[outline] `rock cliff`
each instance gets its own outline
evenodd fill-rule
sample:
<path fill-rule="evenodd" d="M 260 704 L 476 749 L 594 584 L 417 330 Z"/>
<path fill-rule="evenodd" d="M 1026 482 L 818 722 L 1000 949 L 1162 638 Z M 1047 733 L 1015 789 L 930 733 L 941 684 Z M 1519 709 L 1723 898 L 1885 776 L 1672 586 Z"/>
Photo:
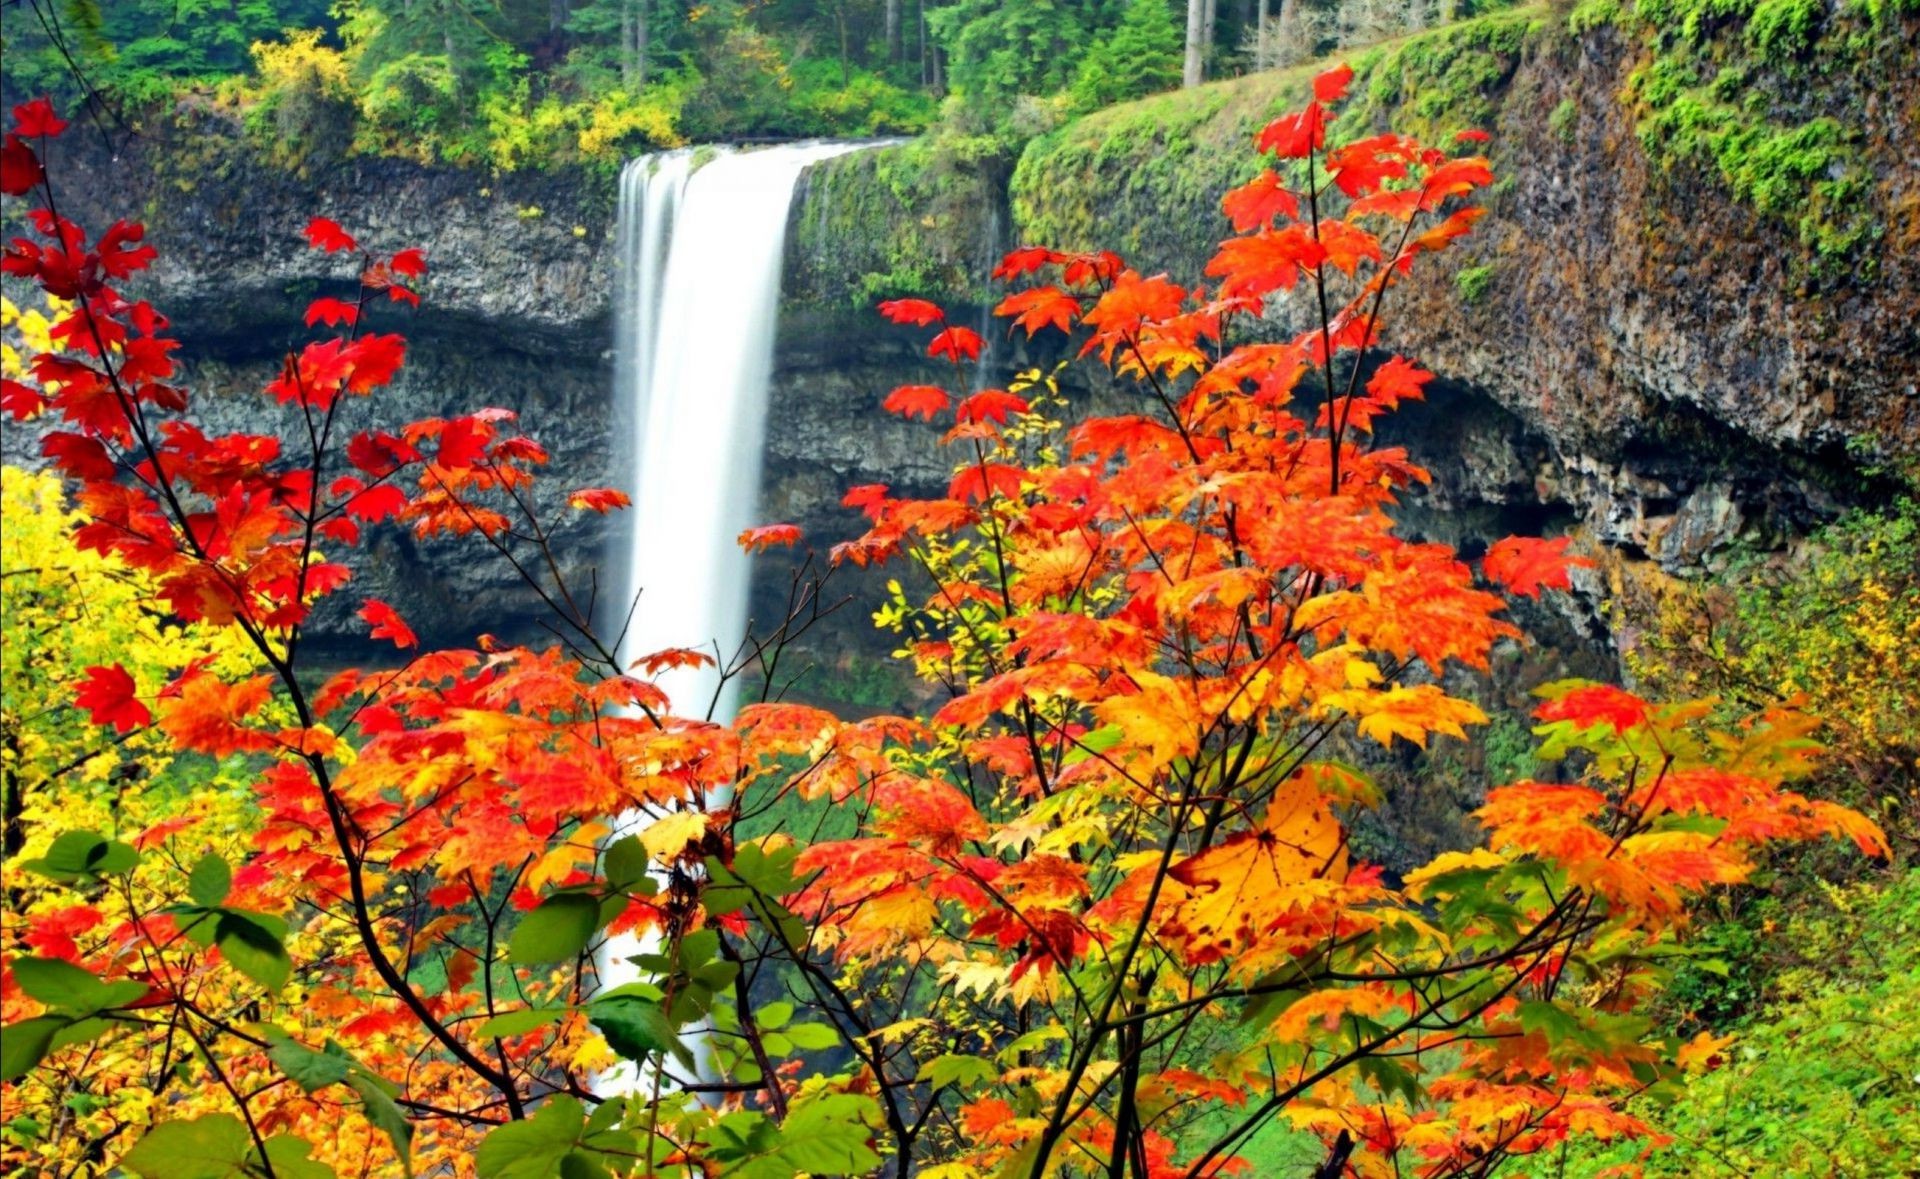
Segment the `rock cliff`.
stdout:
<path fill-rule="evenodd" d="M 1469 547 L 1504 530 L 1564 526 L 1681 575 L 1714 568 L 1736 546 L 1775 546 L 1873 489 L 1873 465 L 1920 451 L 1920 166 L 1912 155 L 1920 113 L 1920 16 L 1895 0 L 1871 16 L 1836 7 L 1794 44 L 1754 46 L 1741 2 L 1689 39 L 1591 6 L 1575 13 L 1535 7 L 1497 13 L 1363 52 L 1347 129 L 1410 127 L 1441 135 L 1472 124 L 1489 130 L 1501 184 L 1470 247 L 1443 260 L 1394 312 L 1391 341 L 1445 378 L 1443 395 L 1395 427 L 1439 477 L 1407 524 Z M 264 404 L 248 397 L 297 334 L 299 310 L 340 275 L 298 237 L 309 215 L 331 216 L 378 247 L 425 246 L 433 268 L 424 309 L 401 320 L 412 342 L 408 374 L 381 412 L 392 421 L 486 403 L 517 409 L 554 453 L 553 491 L 621 478 L 609 388 L 614 226 L 611 175 L 562 171 L 497 177 L 389 160 L 316 158 L 296 172 L 270 160 L 213 110 L 183 109 L 129 141 L 73 136 L 59 168 L 69 208 L 95 226 L 127 213 L 143 216 L 163 257 L 148 290 L 177 321 L 212 421 L 261 428 Z M 879 323 L 874 299 L 924 293 L 976 317 L 993 298 L 982 279 L 996 253 L 1016 242 L 1113 246 L 1143 268 L 1194 279 L 1225 229 L 1218 194 L 1253 170 L 1253 130 L 1304 93 L 1307 69 L 1244 78 L 1102 111 L 1033 140 L 1015 161 L 973 142 L 892 144 L 824 163 L 805 178 L 792 214 L 763 491 L 765 517 L 803 523 L 824 545 L 855 528 L 837 498 L 853 482 L 930 487 L 945 473 L 928 431 L 878 414 L 878 399 L 895 384 L 936 373 L 918 356 L 914 336 Z M 498 562 L 467 546 L 420 552 L 406 535 L 380 538 L 361 577 L 439 639 L 530 634 L 528 599 Z M 857 608 L 817 634 L 809 653 L 857 682 L 883 649 Z M 576 574 L 602 556 L 608 525 L 573 515 L 559 543 Z M 756 581 L 756 613 L 769 616 L 785 598 L 785 566 L 769 561 Z M 980 380 L 1052 356 L 1003 339 Z M 1737 67 L 1751 94 L 1732 115 L 1713 87 Z M 1574 646 L 1604 638 L 1588 614 L 1563 620 Z M 9 432 L 10 459 L 33 451 L 32 431 Z M 1110 404 L 1126 390 L 1085 387 L 1085 404 Z M 357 628 L 340 616 L 328 623 L 344 642 Z"/>

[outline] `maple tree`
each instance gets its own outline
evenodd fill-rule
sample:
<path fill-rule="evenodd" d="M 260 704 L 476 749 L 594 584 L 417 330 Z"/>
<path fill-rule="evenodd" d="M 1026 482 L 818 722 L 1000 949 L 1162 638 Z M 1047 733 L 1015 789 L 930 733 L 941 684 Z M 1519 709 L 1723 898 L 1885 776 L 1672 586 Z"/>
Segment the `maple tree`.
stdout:
<path fill-rule="evenodd" d="M 121 222 L 96 239 L 62 218 L 33 142 L 64 127 L 42 102 L 16 109 L 3 189 L 42 198 L 0 265 L 68 303 L 4 403 L 15 418 L 58 415 L 45 454 L 76 488 L 75 546 L 135 578 L 150 616 L 226 636 L 247 659 L 155 668 L 102 654 L 59 680 L 98 742 L 121 738 L 219 764 L 237 802 L 213 841 L 185 822 L 212 784 L 194 781 L 180 813 L 40 813 L 8 879 L 33 877 L 33 902 L 8 918 L 4 989 L 7 1091 L 48 1115 L 76 1094 L 138 1093 L 78 1135 L 16 1132 L 9 1154 L 144 1174 L 319 1175 L 396 1169 L 463 1174 L 1199 1176 L 1249 1172 L 1248 1143 L 1277 1119 L 1319 1146 L 1318 1174 L 1472 1176 L 1573 1137 L 1644 1134 L 1625 1101 L 1718 1049 L 1664 1039 L 1643 1017 L 1696 894 L 1743 877 L 1763 844 L 1836 835 L 1881 852 L 1872 823 L 1787 788 L 1814 763 L 1807 718 L 1779 709 L 1718 730 L 1705 703 L 1657 704 L 1601 683 L 1553 685 L 1538 713 L 1541 754 L 1565 780 L 1498 785 L 1477 813 L 1490 838 L 1393 881 L 1348 846 L 1348 821 L 1375 793 L 1340 745 L 1459 738 L 1486 718 L 1439 679 L 1517 637 L 1504 598 L 1567 588 L 1565 541 L 1502 540 L 1475 571 L 1447 547 L 1399 538 L 1387 509 L 1426 473 L 1371 432 L 1432 375 L 1378 349 L 1387 297 L 1428 256 L 1471 230 L 1489 164 L 1391 134 L 1330 146 L 1327 123 L 1352 74 L 1340 68 L 1258 137 L 1273 164 L 1223 202 L 1234 229 L 1198 286 L 1140 274 L 1115 255 L 1020 248 L 1001 263 L 1014 331 L 1063 333 L 1137 391 L 1139 411 L 1072 424 L 1052 374 L 973 394 L 914 384 L 884 398 L 885 410 L 941 426 L 958 460 L 944 496 L 913 500 L 872 485 L 847 494 L 869 527 L 832 551 L 837 563 L 911 561 L 920 573 L 882 608 L 916 670 L 950 694 L 930 717 L 850 720 L 764 695 L 730 722 L 676 715 L 654 677 L 714 658 L 691 649 L 624 655 L 554 558 L 535 474 L 546 454 L 498 409 L 383 428 L 370 410 L 405 359 L 404 339 L 372 328 L 381 303 L 417 301 L 425 257 L 371 252 L 329 220 L 305 227 L 313 248 L 353 259 L 360 296 L 314 302 L 306 343 L 264 391 L 289 417 L 286 435 L 207 435 L 188 422 L 165 317 L 116 286 L 153 261 L 140 227 Z M 517 569 L 551 612 L 555 649 L 427 650 L 390 605 L 364 598 L 357 611 L 394 665 L 306 675 L 304 629 L 319 599 L 353 592 L 339 553 L 387 523 L 470 536 Z M 882 304 L 963 377 L 983 342 L 928 301 Z M 716 671 L 766 667 L 819 605 L 800 589 L 792 616 Z M 628 935 L 640 982 L 599 988 L 608 939 Z M 613 511 L 625 496 L 595 487 L 564 493 L 565 511 Z M 748 834 L 782 807 L 838 826 Z M 797 529 L 773 524 L 741 535 L 749 550 L 798 543 Z M 1266 314 L 1280 308 L 1308 326 L 1275 339 Z M 595 1083 L 625 1061 L 624 1087 Z"/>

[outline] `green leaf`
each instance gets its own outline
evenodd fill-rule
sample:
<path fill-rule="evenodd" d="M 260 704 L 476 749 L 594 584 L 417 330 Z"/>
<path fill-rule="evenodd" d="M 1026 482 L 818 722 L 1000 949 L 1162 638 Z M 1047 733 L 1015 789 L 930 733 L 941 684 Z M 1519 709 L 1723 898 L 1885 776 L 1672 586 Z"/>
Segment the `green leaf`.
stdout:
<path fill-rule="evenodd" d="M 494 1016 L 483 1023 L 476 1032 L 477 1037 L 485 1039 L 522 1035 L 559 1020 L 567 1014 L 569 1008 L 527 1008 Z"/>
<path fill-rule="evenodd" d="M 947 1054 L 933 1058 L 921 1066 L 916 1079 L 930 1083 L 937 1087 L 950 1085 L 964 1087 L 991 1082 L 999 1077 L 1000 1071 L 993 1063 L 981 1057 L 968 1055 Z"/>
<path fill-rule="evenodd" d="M 768 1030 L 777 1030 L 785 1026 L 791 1019 L 794 1013 L 794 1005 L 786 1001 L 775 1001 L 761 1006 L 755 1016 L 755 1020 L 759 1027 Z"/>
<path fill-rule="evenodd" d="M 784 1034 L 798 1050 L 823 1050 L 835 1047 L 840 1043 L 840 1035 L 830 1024 L 820 1023 L 803 1023 L 791 1025 L 784 1029 Z"/>
<path fill-rule="evenodd" d="M 692 970 L 690 974 L 691 980 L 711 993 L 717 993 L 732 985 L 740 970 L 739 963 L 724 961 L 713 961 Z"/>
<path fill-rule="evenodd" d="M 1120 743 L 1124 735 L 1124 729 L 1117 725 L 1105 725 L 1087 732 L 1076 740 L 1074 747 L 1064 755 L 1063 764 L 1072 765 L 1109 751 Z"/>
<path fill-rule="evenodd" d="M 474 1164 L 479 1179 L 550 1179 L 559 1172 L 562 1161 L 572 1150 L 580 1136 L 585 1118 L 582 1105 L 576 1098 L 563 1094 L 555 1094 L 547 1099 L 531 1118 L 499 1126 L 486 1136 L 475 1153 Z"/>
<path fill-rule="evenodd" d="M 1068 1033 L 1059 1024 L 1047 1024 L 1029 1031 L 1011 1041 L 996 1053 L 996 1059 L 1004 1063 L 1012 1063 L 1024 1052 L 1034 1051 L 1053 1041 L 1064 1041 L 1070 1039 Z"/>
<path fill-rule="evenodd" d="M 685 934 L 680 941 L 679 955 L 682 968 L 690 971 L 712 961 L 719 953 L 720 942 L 718 931 L 711 929 L 701 929 Z"/>
<path fill-rule="evenodd" d="M 507 961 L 519 964 L 537 964 L 562 961 L 574 958 L 584 951 L 601 925 L 601 905 L 599 899 L 591 895 L 577 892 L 552 894 L 523 917 L 511 936 Z"/>
<path fill-rule="evenodd" d="M 0 1035 L 0 1082 L 11 1082 L 21 1078 L 38 1065 L 50 1050 L 55 1033 L 67 1025 L 68 1021 L 60 1017 L 40 1016 L 8 1025 Z"/>
<path fill-rule="evenodd" d="M 79 1019 L 56 1032 L 53 1037 L 49 1051 L 58 1051 L 67 1047 L 88 1042 L 109 1031 L 115 1026 L 113 1022 L 102 1018 L 93 1017 Z"/>
<path fill-rule="evenodd" d="M 130 980 L 106 984 L 88 971 L 59 959 L 25 958 L 14 961 L 12 967 L 21 987 L 32 997 L 64 1014 L 85 1016 L 122 1006 L 144 996 L 148 989 L 146 984 Z"/>
<path fill-rule="evenodd" d="M 24 863 L 21 867 L 64 883 L 73 883 L 87 878 L 126 872 L 138 865 L 139 853 L 128 844 L 107 839 L 93 832 L 69 831 L 56 836 L 44 857 Z"/>
<path fill-rule="evenodd" d="M 173 918 L 180 933 L 200 949 L 210 949 L 214 944 L 221 910 L 217 908 L 207 908 L 195 905 L 177 905 L 164 907 L 161 912 Z"/>
<path fill-rule="evenodd" d="M 723 864 L 718 857 L 707 856 L 705 864 L 711 882 L 702 899 L 703 906 L 710 916 L 723 916 L 746 908 L 758 899 L 779 897 L 796 891 L 798 883 L 792 870 L 799 853 L 798 847 L 785 847 L 768 854 L 755 844 L 738 847 L 732 865 Z M 777 905 L 769 905 L 771 909 L 781 913 Z"/>
<path fill-rule="evenodd" d="M 679 1040 L 676 1027 L 658 1003 L 631 994 L 597 998 L 587 1006 L 589 1019 L 606 1039 L 609 1046 L 626 1060 L 641 1061 L 652 1053 L 669 1052 L 684 1064 L 691 1064 L 691 1055 Z"/>
<path fill-rule="evenodd" d="M 86 998 L 104 986 L 94 974 L 63 960 L 51 958 L 30 957 L 16 960 L 11 964 L 15 979 L 28 995 L 49 1007 L 63 1008 L 82 1005 Z"/>
<path fill-rule="evenodd" d="M 291 961 L 284 947 L 285 928 L 283 923 L 266 915 L 222 908 L 215 926 L 215 940 L 223 956 L 236 970 L 276 994 L 285 984 L 291 974 Z"/>
<path fill-rule="evenodd" d="M 727 1114 L 701 1134 L 709 1144 L 709 1157 L 722 1164 L 728 1179 L 790 1179 L 797 1174 L 824 1176 L 864 1175 L 870 1173 L 881 1161 L 869 1145 L 873 1124 L 879 1117 L 878 1105 L 869 1098 L 846 1094 L 826 1094 L 794 1106 L 784 1123 L 777 1126 L 763 1115 L 751 1112 Z"/>
<path fill-rule="evenodd" d="M 272 1041 L 268 1049 L 268 1056 L 285 1074 L 309 1094 L 328 1085 L 345 1082 L 354 1068 L 351 1059 L 338 1054 L 316 1051 L 283 1034 L 269 1037 Z"/>
<path fill-rule="evenodd" d="M 253 1143 L 244 1123 L 232 1115 L 217 1113 L 190 1120 L 163 1122 L 153 1128 L 120 1159 L 120 1166 L 145 1179 L 225 1179 L 246 1174 Z"/>
<path fill-rule="evenodd" d="M 878 1166 L 881 1160 L 869 1145 L 873 1132 L 868 1122 L 879 1118 L 878 1105 L 869 1098 L 848 1094 L 826 1094 L 795 1108 L 781 1127 L 784 1142 L 778 1156 L 797 1171 L 815 1175 L 865 1175 Z"/>
<path fill-rule="evenodd" d="M 393 1085 L 356 1063 L 354 1071 L 346 1080 L 347 1086 L 361 1098 L 364 1114 L 372 1125 L 387 1134 L 401 1163 L 407 1179 L 412 1179 L 411 1154 L 412 1126 L 392 1096 Z"/>
<path fill-rule="evenodd" d="M 331 1167 L 310 1157 L 312 1145 L 292 1133 L 282 1133 L 266 1139 L 264 1154 L 276 1179 L 335 1179 L 336 1173 Z"/>
<path fill-rule="evenodd" d="M 218 854 L 209 852 L 196 863 L 190 874 L 187 886 L 189 897 L 200 906 L 211 908 L 220 906 L 230 894 L 232 885 L 232 874 L 230 866 Z"/>
<path fill-rule="evenodd" d="M 603 852 L 603 873 L 610 888 L 624 892 L 635 888 L 644 882 L 651 883 L 649 876 L 649 857 L 644 846 L 636 836 L 627 836 L 606 846 Z M 647 889 L 648 896 L 656 890 Z"/>

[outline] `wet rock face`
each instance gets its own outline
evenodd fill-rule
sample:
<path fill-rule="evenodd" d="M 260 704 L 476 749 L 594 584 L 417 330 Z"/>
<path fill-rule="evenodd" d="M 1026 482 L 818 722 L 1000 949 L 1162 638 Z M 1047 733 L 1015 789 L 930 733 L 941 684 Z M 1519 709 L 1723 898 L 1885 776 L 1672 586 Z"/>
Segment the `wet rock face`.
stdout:
<path fill-rule="evenodd" d="M 1604 30 L 1575 39 L 1549 29 L 1512 42 L 1486 109 L 1502 184 L 1469 247 L 1442 257 L 1389 308 L 1391 341 L 1441 375 L 1430 401 L 1384 424 L 1383 442 L 1405 445 L 1436 477 L 1402 508 L 1408 529 L 1464 548 L 1510 531 L 1575 528 L 1625 554 L 1683 574 L 1715 570 L 1737 545 L 1773 546 L 1837 512 L 1860 487 L 1849 444 L 1876 456 L 1920 451 L 1920 254 L 1911 224 L 1893 223 L 1871 279 L 1809 283 L 1791 230 L 1736 202 L 1710 177 L 1661 173 L 1648 165 L 1619 96 L 1637 50 Z M 409 365 L 398 387 L 372 404 L 384 424 L 490 404 L 513 408 L 553 453 L 548 492 L 624 481 L 624 422 L 610 392 L 614 211 L 612 176 L 562 171 L 504 177 L 369 158 L 314 160 L 301 175 L 259 158 L 217 114 L 189 111 L 127 143 L 69 134 L 53 162 L 67 213 L 97 228 L 127 214 L 144 218 L 163 258 L 143 290 L 175 319 L 209 426 L 282 431 L 279 411 L 253 394 L 303 333 L 298 319 L 313 295 L 348 290 L 339 260 L 307 250 L 299 231 L 311 215 L 332 216 L 374 249 L 424 246 L 433 269 L 419 313 L 383 308 L 380 326 L 409 335 Z M 930 428 L 881 414 L 878 401 L 896 384 L 953 378 L 922 355 L 920 334 L 880 323 L 873 300 L 910 293 L 943 299 L 962 323 L 979 321 L 993 254 L 1037 235 L 1064 246 L 1131 245 L 1142 268 L 1196 278 L 1225 227 L 1216 210 L 1220 187 L 1253 164 L 1245 144 L 1265 116 L 1298 98 L 1277 73 L 1115 109 L 1031 144 L 1021 162 L 953 159 L 918 143 L 841 156 L 805 178 L 791 214 L 760 515 L 801 524 L 821 550 L 862 527 L 838 501 L 849 485 L 884 481 L 909 494 L 943 487 L 950 467 Z M 502 561 L 473 542 L 419 541 L 395 531 L 379 534 L 359 561 L 360 587 L 389 599 L 436 640 L 539 637 L 537 605 Z M 1920 106 L 1920 78 L 1894 79 L 1865 127 L 1890 207 L 1914 209 L 1920 176 L 1888 130 Z M 885 655 L 865 616 L 885 575 L 836 578 L 861 603 L 815 633 L 822 659 Z M 568 574 L 583 581 L 607 551 L 613 520 L 556 509 L 556 549 Z M 754 616 L 767 622 L 786 602 L 788 563 L 770 558 L 756 573 Z M 1093 383 L 1068 390 L 1085 410 L 1125 405 L 1127 390 Z M 1053 355 L 1003 343 L 987 379 Z M 351 642 L 360 624 L 339 610 L 318 620 L 323 637 Z M 0 445 L 11 462 L 37 452 L 33 430 L 9 430 Z M 1299 312 L 1281 303 L 1267 328 L 1283 333 Z"/>
<path fill-rule="evenodd" d="M 377 254 L 422 246 L 430 267 L 420 311 L 377 305 L 366 322 L 372 329 L 405 333 L 408 362 L 394 385 L 371 398 L 343 403 L 339 427 L 350 431 L 495 406 L 511 409 L 551 454 L 544 509 L 563 572 L 583 586 L 605 550 L 606 520 L 563 507 L 565 489 L 613 484 L 620 478 L 610 428 L 612 185 L 589 173 L 563 173 L 498 180 L 473 172 L 366 158 L 320 163 L 302 177 L 258 157 L 232 126 L 211 115 L 190 113 L 111 144 L 76 127 L 49 162 L 63 213 L 98 233 L 117 218 L 143 219 L 161 258 L 136 289 L 174 320 L 195 420 L 206 430 L 276 433 L 296 455 L 307 445 L 295 412 L 260 393 L 288 350 L 311 338 L 301 323 L 307 302 L 320 293 L 352 294 L 357 279 L 350 262 L 309 249 L 301 233 L 310 216 L 330 216 Z M 507 563 L 476 539 L 417 538 L 399 527 L 380 527 L 344 559 L 355 569 L 354 590 L 322 605 L 310 629 L 316 643 L 352 648 L 363 640 L 366 625 L 352 615 L 362 593 L 388 600 L 430 642 L 468 644 L 483 632 L 511 641 L 541 639 L 533 597 Z M 6 430 L 0 448 L 7 462 L 35 462 L 45 421 Z"/>

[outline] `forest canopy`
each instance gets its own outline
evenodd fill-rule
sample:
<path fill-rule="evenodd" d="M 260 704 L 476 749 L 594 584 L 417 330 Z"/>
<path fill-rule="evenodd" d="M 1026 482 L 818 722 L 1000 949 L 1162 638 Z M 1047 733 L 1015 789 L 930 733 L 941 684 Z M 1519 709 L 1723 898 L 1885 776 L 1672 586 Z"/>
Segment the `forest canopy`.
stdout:
<path fill-rule="evenodd" d="M 254 128 L 301 151 L 338 147 L 511 168 L 581 159 L 614 160 L 651 148 L 712 140 L 914 133 L 942 121 L 974 133 L 1029 135 L 1080 111 L 1178 86 L 1186 73 L 1211 78 L 1303 60 L 1313 53 L 1466 14 L 1466 5 L 1439 10 L 1424 1 L 1240 0 L 1209 4 L 1192 30 L 1181 0 L 710 0 L 240 0 L 232 5 L 204 0 L 17 0 L 6 28 L 6 101 L 51 93 L 71 107 L 89 85 L 109 106 L 137 108 L 199 92 L 244 113 Z"/>

